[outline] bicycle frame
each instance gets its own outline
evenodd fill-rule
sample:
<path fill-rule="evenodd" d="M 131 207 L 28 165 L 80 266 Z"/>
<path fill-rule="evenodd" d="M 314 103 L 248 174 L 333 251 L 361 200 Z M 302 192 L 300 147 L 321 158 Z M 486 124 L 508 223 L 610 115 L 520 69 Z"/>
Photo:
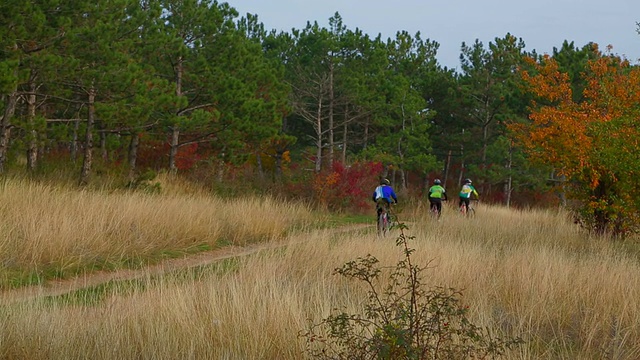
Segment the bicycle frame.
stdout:
<path fill-rule="evenodd" d="M 475 216 L 475 209 L 473 205 L 473 203 L 479 201 L 476 199 L 470 199 L 468 207 L 463 203 L 459 208 L 460 213 L 465 217 L 471 217 Z"/>
<path fill-rule="evenodd" d="M 390 214 L 389 212 L 390 208 L 390 204 L 382 203 L 378 203 L 376 209 L 378 213 L 376 225 L 377 227 L 378 236 L 384 236 L 387 234 L 391 224 Z M 379 213 L 378 211 L 379 208 Z"/>
<path fill-rule="evenodd" d="M 442 214 L 442 210 L 438 210 L 437 206 L 434 204 L 430 203 L 429 206 L 429 213 L 431 217 L 437 220 L 439 220 Z M 442 207 L 442 204 L 441 205 Z"/>

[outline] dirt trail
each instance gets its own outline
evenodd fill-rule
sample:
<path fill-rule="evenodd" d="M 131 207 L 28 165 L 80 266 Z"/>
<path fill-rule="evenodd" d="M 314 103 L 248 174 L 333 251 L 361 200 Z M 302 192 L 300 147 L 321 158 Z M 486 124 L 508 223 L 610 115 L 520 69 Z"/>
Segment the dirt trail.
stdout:
<path fill-rule="evenodd" d="M 225 259 L 250 255 L 265 250 L 278 248 L 306 241 L 307 234 L 299 234 L 286 241 L 280 241 L 250 245 L 243 247 L 232 246 L 186 256 L 182 258 L 168 259 L 154 265 L 139 269 L 125 269 L 114 271 L 98 271 L 85 274 L 69 279 L 48 281 L 44 284 L 24 287 L 3 291 L 0 296 L 0 304 L 4 304 L 35 299 L 41 297 L 56 296 L 114 281 L 132 280 L 166 273 L 182 269 L 187 269 L 210 264 Z M 343 226 L 330 231 L 335 234 L 360 230 L 371 227 L 371 225 L 359 224 L 355 225 Z"/>

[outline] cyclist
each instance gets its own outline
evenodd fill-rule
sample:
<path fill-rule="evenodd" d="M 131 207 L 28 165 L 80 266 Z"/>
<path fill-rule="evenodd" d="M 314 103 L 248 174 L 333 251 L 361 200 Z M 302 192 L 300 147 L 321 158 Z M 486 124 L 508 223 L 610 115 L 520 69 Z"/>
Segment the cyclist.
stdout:
<path fill-rule="evenodd" d="M 441 179 L 435 179 L 433 183 L 434 185 L 429 188 L 429 192 L 428 196 L 430 204 L 430 211 L 435 211 L 439 220 L 441 214 L 442 208 L 442 200 L 447 201 L 447 195 L 445 189 L 441 185 Z"/>
<path fill-rule="evenodd" d="M 465 206 L 465 215 L 469 209 L 469 205 L 472 194 L 474 194 L 477 200 L 479 199 L 479 195 L 475 188 L 472 185 L 472 181 L 469 179 L 465 179 L 463 185 L 459 194 L 459 207 Z"/>
<path fill-rule="evenodd" d="M 390 181 L 385 178 L 380 181 L 380 185 L 375 188 L 372 198 L 375 203 L 376 201 L 376 207 L 377 217 L 379 217 L 383 209 L 388 209 L 390 204 L 393 202 L 397 204 L 397 197 L 393 189 L 390 185 Z"/>

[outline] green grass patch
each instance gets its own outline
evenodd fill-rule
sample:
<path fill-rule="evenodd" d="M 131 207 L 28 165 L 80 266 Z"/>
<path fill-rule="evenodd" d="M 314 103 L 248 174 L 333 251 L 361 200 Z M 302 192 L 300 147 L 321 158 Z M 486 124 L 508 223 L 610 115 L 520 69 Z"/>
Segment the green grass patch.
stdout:
<path fill-rule="evenodd" d="M 238 270 L 240 265 L 239 258 L 228 258 L 210 264 L 175 270 L 159 275 L 148 277 L 123 280 L 111 280 L 99 285 L 84 288 L 61 295 L 49 296 L 44 297 L 40 300 L 44 305 L 53 306 L 95 306 L 101 304 L 109 297 L 115 295 L 122 296 L 126 296 L 136 292 L 141 292 L 165 282 L 168 280 L 174 283 L 186 283 L 196 281 L 203 281 L 211 277 L 234 272 Z"/>
<path fill-rule="evenodd" d="M 41 300 L 44 305 L 57 305 L 80 306 L 95 306 L 103 303 L 106 298 L 114 294 L 123 295 L 130 294 L 135 291 L 143 291 L 147 288 L 148 284 L 147 280 L 136 279 L 131 280 L 109 281 L 103 284 L 98 285 L 77 290 L 66 294 L 53 296 L 46 296 Z"/>
<path fill-rule="evenodd" d="M 174 270 L 163 275 L 164 278 L 169 277 L 174 280 L 181 282 L 196 281 L 205 280 L 213 276 L 217 276 L 225 274 L 237 272 L 240 268 L 240 257 L 230 257 L 232 258 L 221 259 L 210 264 L 195 266 L 187 268 Z"/>
<path fill-rule="evenodd" d="M 332 228 L 351 225 L 362 224 L 367 224 L 374 223 L 375 218 L 375 214 L 370 214 L 366 215 L 362 214 L 331 214 L 324 220 L 319 223 L 321 228 Z"/>
<path fill-rule="evenodd" d="M 155 261 L 157 264 L 157 260 L 161 260 L 177 258 L 182 257 L 186 255 L 190 255 L 213 250 L 215 248 L 210 245 L 206 243 L 194 245 L 184 249 L 173 249 L 163 250 L 158 253 L 157 256 L 153 256 L 148 259 L 147 260 L 147 265 L 151 264 L 148 261 L 154 261 L 153 258 L 160 257 Z M 222 246 L 226 245 L 219 242 L 216 243 L 216 248 L 219 248 L 218 244 Z"/>
<path fill-rule="evenodd" d="M 13 269 L 4 268 L 0 277 L 0 290 L 13 289 L 28 286 L 40 285 L 52 280 L 59 280 L 72 278 L 78 275 L 103 271 L 114 271 L 126 269 L 138 270 L 153 265 L 157 264 L 165 260 L 180 258 L 185 256 L 213 250 L 215 248 L 208 244 L 202 243 L 183 249 L 168 249 L 145 255 L 134 255 L 129 257 L 116 259 L 97 257 L 92 261 L 71 266 L 67 265 L 54 264 L 31 271 L 19 268 Z M 228 242 L 217 242 L 215 249 L 229 245 Z"/>
<path fill-rule="evenodd" d="M 0 278 L 0 290 L 4 290 L 13 288 L 17 288 L 25 286 L 32 286 L 42 284 L 45 279 L 43 277 L 39 272 L 28 272 L 23 270 L 17 269 L 3 269 L 2 274 Z"/>

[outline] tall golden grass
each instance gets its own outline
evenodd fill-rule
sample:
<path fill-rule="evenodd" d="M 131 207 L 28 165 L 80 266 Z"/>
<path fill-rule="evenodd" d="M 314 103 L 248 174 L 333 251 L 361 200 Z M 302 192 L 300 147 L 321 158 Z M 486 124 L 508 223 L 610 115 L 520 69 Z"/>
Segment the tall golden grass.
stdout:
<path fill-rule="evenodd" d="M 122 191 L 113 192 L 81 190 L 37 183 L 24 180 L 7 180 L 0 188 L 0 262 L 6 268 L 30 272 L 49 268 L 61 273 L 68 269 L 80 269 L 93 266 L 104 266 L 133 259 L 152 260 L 164 252 L 187 250 L 192 247 L 207 245 L 212 249 L 221 244 L 228 245 L 239 245 L 278 238 L 295 227 L 312 221 L 311 211 L 305 206 L 280 202 L 270 198 L 261 199 L 253 197 L 225 200 L 200 191 L 188 194 L 170 192 L 159 195 Z"/>
<path fill-rule="evenodd" d="M 358 312 L 366 298 L 363 286 L 332 274 L 335 268 L 360 256 L 373 253 L 382 264 L 393 266 L 403 256 L 392 235 L 384 239 L 376 238 L 372 224 L 367 231 L 309 230 L 305 233 L 292 235 L 288 246 L 241 258 L 238 264 L 225 270 L 223 265 L 199 272 L 191 279 L 177 272 L 158 279 L 148 277 L 133 291 L 114 286 L 104 301 L 90 305 L 74 302 L 34 300 L 4 305 L 0 314 L 0 358 L 20 359 L 303 359 L 304 341 L 298 334 L 337 308 Z M 489 328 L 495 333 L 522 337 L 526 343 L 505 356 L 506 359 L 639 359 L 640 354 L 640 266 L 637 259 L 620 250 L 611 240 L 589 236 L 573 225 L 562 211 L 515 211 L 497 207 L 481 206 L 475 219 L 463 219 L 447 207 L 441 222 L 434 222 L 419 211 L 398 216 L 409 224 L 410 246 L 416 249 L 413 260 L 428 267 L 422 281 L 431 286 L 442 285 L 462 289 L 473 322 Z M 131 206 L 140 211 L 150 211 L 137 202 L 147 198 L 135 198 Z M 199 203 L 199 199 L 180 198 L 171 200 Z M 236 211 L 231 207 L 222 207 L 222 213 Z M 87 303 L 95 295 L 87 292 Z M 248 222 L 262 220 L 250 216 Z M 173 226 L 189 229 L 172 221 Z"/>

